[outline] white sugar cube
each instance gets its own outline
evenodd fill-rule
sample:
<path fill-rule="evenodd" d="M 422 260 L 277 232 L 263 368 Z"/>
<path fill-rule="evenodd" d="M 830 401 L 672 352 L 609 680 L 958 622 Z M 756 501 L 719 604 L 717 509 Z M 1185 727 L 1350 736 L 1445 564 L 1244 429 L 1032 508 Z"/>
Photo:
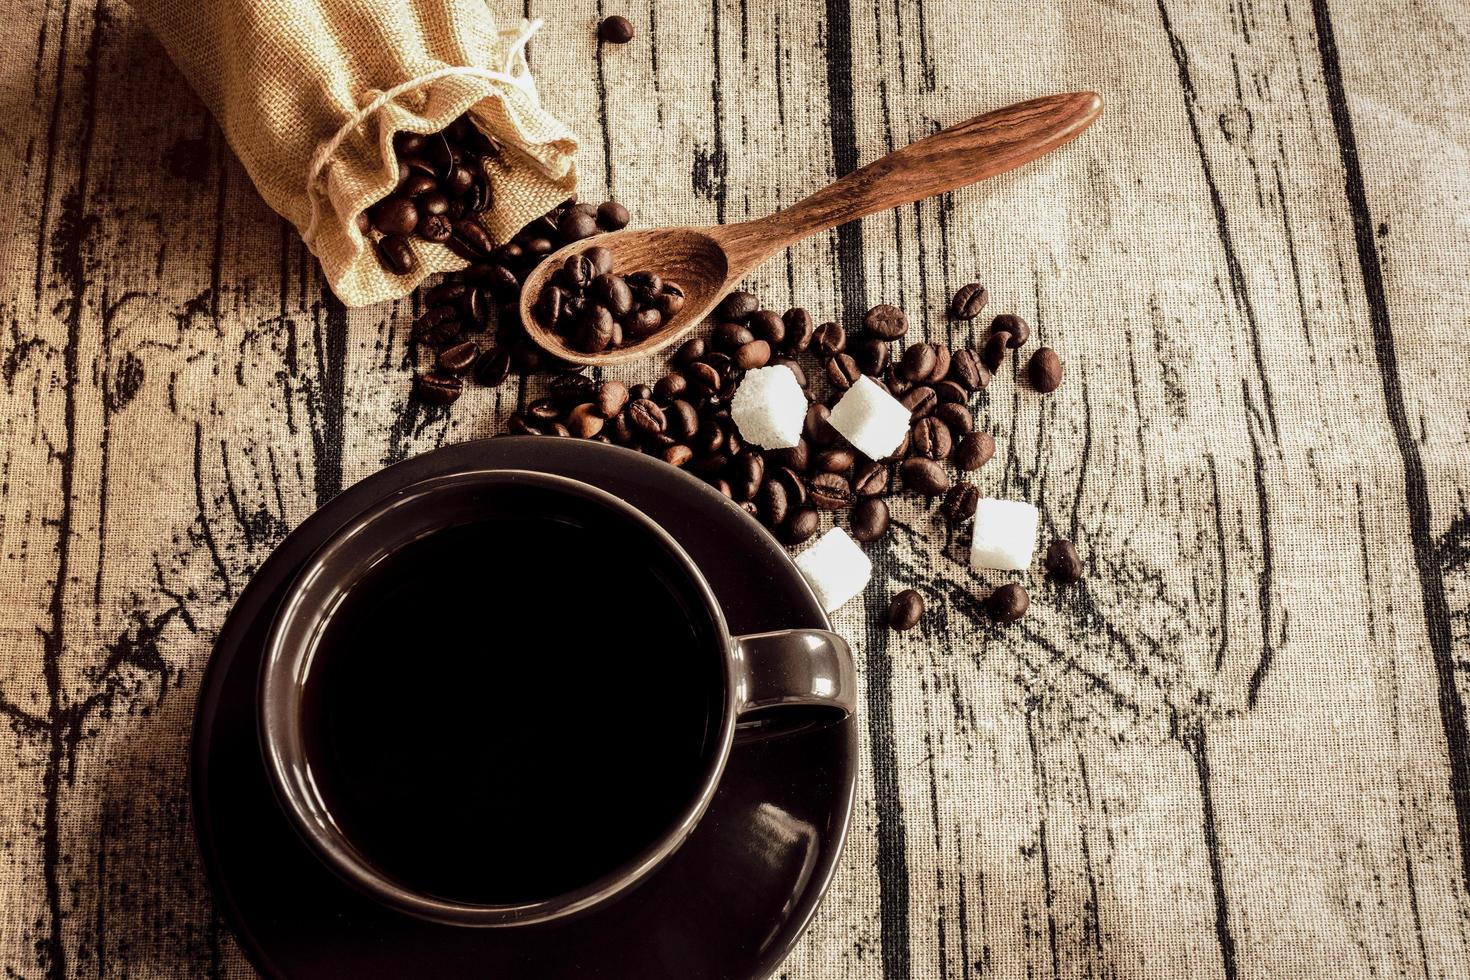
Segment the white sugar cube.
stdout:
<path fill-rule="evenodd" d="M 858 450 L 874 460 L 882 459 L 892 454 L 902 442 L 909 429 L 911 412 L 884 388 L 867 376 L 862 376 L 841 398 L 830 412 L 829 424 Z"/>
<path fill-rule="evenodd" d="M 832 612 L 860 593 L 869 581 L 872 569 L 871 562 L 858 544 L 841 527 L 834 527 L 823 535 L 811 546 L 795 558 L 795 562 L 816 594 L 825 611 Z"/>
<path fill-rule="evenodd" d="M 768 449 L 794 448 L 800 440 L 809 403 L 794 373 L 784 366 L 772 366 L 747 372 L 736 391 L 731 404 L 731 415 L 744 442 Z"/>
<path fill-rule="evenodd" d="M 1037 509 L 1026 502 L 987 498 L 978 501 L 974 521 L 974 530 L 971 551 L 971 564 L 974 569 L 1026 570 L 1030 566 L 1035 545 L 1039 518 Z"/>

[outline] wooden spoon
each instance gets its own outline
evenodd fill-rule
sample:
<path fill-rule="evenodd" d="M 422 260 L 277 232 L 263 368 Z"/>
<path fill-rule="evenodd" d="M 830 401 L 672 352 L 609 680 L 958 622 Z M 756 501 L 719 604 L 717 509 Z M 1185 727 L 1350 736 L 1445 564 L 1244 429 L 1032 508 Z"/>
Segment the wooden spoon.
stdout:
<path fill-rule="evenodd" d="M 520 303 L 521 319 L 528 334 L 548 353 L 581 365 L 613 364 L 650 354 L 682 338 L 711 311 L 745 274 L 776 252 L 804 238 L 876 212 L 940 194 L 1019 167 L 1076 138 L 1101 114 L 1102 100 L 1095 92 L 1075 92 L 1038 98 L 981 115 L 927 137 L 851 173 L 784 210 L 764 218 L 736 224 L 619 231 L 592 236 L 563 247 L 538 265 L 524 282 Z M 652 271 L 684 288 L 687 303 L 656 332 L 634 344 L 594 354 L 574 350 L 534 318 L 532 307 L 549 277 L 569 257 L 595 245 L 610 249 L 617 272 Z"/>

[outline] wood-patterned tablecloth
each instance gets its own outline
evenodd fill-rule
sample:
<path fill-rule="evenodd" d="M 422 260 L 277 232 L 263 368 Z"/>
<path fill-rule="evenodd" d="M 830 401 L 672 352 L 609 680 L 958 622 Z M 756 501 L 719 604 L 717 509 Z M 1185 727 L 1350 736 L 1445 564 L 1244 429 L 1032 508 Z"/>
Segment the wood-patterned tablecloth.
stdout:
<path fill-rule="evenodd" d="M 980 5 L 950 0 L 527 3 L 547 23 L 531 54 L 546 100 L 582 134 L 585 196 L 616 195 L 643 224 L 732 221 L 769 212 L 886 151 L 975 113 L 1045 92 L 1092 87 L 1108 100 L 1104 120 L 1073 147 L 986 186 L 882 215 L 799 246 L 753 280 L 768 305 L 852 318 L 880 300 L 903 305 L 924 336 L 962 344 L 978 329 L 941 315 L 951 289 L 976 278 L 1065 357 L 1067 383 L 1044 399 L 1002 376 L 980 406 L 1002 449 L 977 480 L 986 491 L 1038 501 L 1048 530 L 1076 538 L 1093 571 L 1085 585 L 1063 595 L 1041 588 L 1024 623 L 998 630 L 976 615 L 987 583 L 944 554 L 935 516 L 906 500 L 867 594 L 837 618 L 860 658 L 864 760 L 851 842 L 829 899 L 781 974 L 796 979 L 1023 977 L 1461 977 L 1470 975 L 1470 679 L 1470 6 L 1460 0 L 1140 0 Z M 211 906 L 190 835 L 184 761 L 193 695 L 221 618 L 273 544 L 343 486 L 411 453 L 493 432 L 527 389 L 474 390 L 447 413 L 408 401 L 410 301 L 348 311 L 333 300 L 294 233 L 264 207 L 196 99 L 129 9 L 117 0 L 11 0 L 0 58 L 0 259 L 0 970 L 8 977 L 238 977 L 249 970 Z M 897 636 L 875 625 L 890 593 L 921 588 L 932 608 L 921 629 Z M 639 39 L 598 53 L 591 28 L 615 9 L 632 17 Z"/>

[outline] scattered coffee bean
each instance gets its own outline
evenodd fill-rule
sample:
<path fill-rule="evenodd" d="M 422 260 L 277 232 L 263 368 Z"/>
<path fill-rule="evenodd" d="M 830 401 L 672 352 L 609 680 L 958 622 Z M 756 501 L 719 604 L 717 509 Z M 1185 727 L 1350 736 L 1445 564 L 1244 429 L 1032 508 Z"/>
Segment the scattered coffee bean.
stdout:
<path fill-rule="evenodd" d="M 933 460 L 943 460 L 949 458 L 952 448 L 952 437 L 948 426 L 939 418 L 930 416 L 918 420 L 911 429 L 911 451 L 917 455 Z"/>
<path fill-rule="evenodd" d="M 905 487 L 926 496 L 940 496 L 947 492 L 950 486 L 950 479 L 942 465 L 936 461 L 923 457 L 912 457 L 905 460 L 899 468 Z"/>
<path fill-rule="evenodd" d="M 855 453 L 851 450 L 846 448 L 827 449 L 815 455 L 812 466 L 815 471 L 822 473 L 845 474 L 851 471 L 856 461 Z"/>
<path fill-rule="evenodd" d="M 413 272 L 417 264 L 415 254 L 405 237 L 394 235 L 386 235 L 377 242 L 378 254 L 383 265 L 390 271 L 398 275 L 406 275 Z"/>
<path fill-rule="evenodd" d="M 837 472 L 821 472 L 812 478 L 809 484 L 809 493 L 811 501 L 820 509 L 829 510 L 843 509 L 852 505 L 854 496 L 847 480 Z"/>
<path fill-rule="evenodd" d="M 676 351 L 672 358 L 672 363 L 679 367 L 687 367 L 704 356 L 708 347 L 704 339 L 695 337 L 684 342 Z"/>
<path fill-rule="evenodd" d="M 835 390 L 847 391 L 863 374 L 855 361 L 850 355 L 843 353 L 837 353 L 826 361 L 825 370 L 829 382 Z"/>
<path fill-rule="evenodd" d="M 415 320 L 411 328 L 414 339 L 421 343 L 436 347 L 443 346 L 459 335 L 462 328 L 457 316 L 457 311 L 451 306 L 442 306 L 428 310 Z"/>
<path fill-rule="evenodd" d="M 761 517 L 768 526 L 776 526 L 782 524 L 786 519 L 790 510 L 790 506 L 787 491 L 782 483 L 769 477 L 763 484 L 757 498 Z"/>
<path fill-rule="evenodd" d="M 605 417 L 599 413 L 596 403 L 589 402 L 580 404 L 571 409 L 566 418 L 566 424 L 572 435 L 581 438 L 589 438 L 601 432 L 606 422 Z"/>
<path fill-rule="evenodd" d="M 693 453 L 688 445 L 676 443 L 665 448 L 662 455 L 665 462 L 676 467 L 683 467 L 691 460 Z"/>
<path fill-rule="evenodd" d="M 807 310 L 800 308 L 791 308 L 782 317 L 785 328 L 785 348 L 792 353 L 800 353 L 806 351 L 811 344 L 815 330 L 812 316 Z"/>
<path fill-rule="evenodd" d="M 1065 539 L 1056 539 L 1049 545 L 1045 559 L 1045 567 L 1050 577 L 1057 581 L 1065 583 L 1075 583 L 1083 577 L 1084 567 L 1075 547 L 1071 542 Z"/>
<path fill-rule="evenodd" d="M 622 205 L 614 201 L 606 201 L 597 208 L 597 223 L 603 230 L 610 231 L 620 230 L 628 225 L 630 218 L 628 210 Z"/>
<path fill-rule="evenodd" d="M 420 400 L 433 404 L 447 404 L 457 399 L 463 391 L 463 382 L 459 377 L 445 372 L 431 371 L 418 375 L 415 379 L 415 393 Z"/>
<path fill-rule="evenodd" d="M 855 493 L 862 497 L 879 496 L 885 493 L 888 487 L 889 477 L 889 471 L 887 466 L 878 462 L 869 462 L 860 467 L 854 476 L 852 484 Z"/>
<path fill-rule="evenodd" d="M 940 403 L 940 407 L 947 405 L 957 405 L 963 408 L 967 405 L 970 393 L 957 383 L 951 380 L 943 380 L 931 385 L 933 388 Z"/>
<path fill-rule="evenodd" d="M 475 341 L 467 340 L 440 350 L 437 360 L 438 369 L 454 375 L 460 375 L 470 370 L 476 362 L 480 354 L 480 347 Z"/>
<path fill-rule="evenodd" d="M 778 538 L 788 546 L 799 544 L 811 538 L 818 531 L 820 520 L 817 512 L 812 506 L 802 506 L 791 512 L 787 519 L 778 529 Z"/>
<path fill-rule="evenodd" d="M 899 400 L 905 407 L 909 409 L 913 418 L 922 418 L 932 413 L 938 407 L 938 397 L 934 389 L 927 386 L 919 386 L 906 391 Z"/>
<path fill-rule="evenodd" d="M 614 15 L 604 18 L 598 25 L 598 35 L 599 39 L 606 42 L 616 44 L 626 44 L 634 38 L 634 28 L 632 24 L 627 18 L 620 15 Z"/>
<path fill-rule="evenodd" d="M 999 332 L 991 335 L 984 344 L 981 357 L 985 366 L 992 372 L 999 370 L 1004 361 L 1009 346 L 1010 334 L 1005 332 Z"/>
<path fill-rule="evenodd" d="M 887 624 L 896 631 L 905 631 L 917 625 L 926 609 L 921 595 L 913 589 L 906 589 L 896 594 L 891 600 L 886 613 Z"/>
<path fill-rule="evenodd" d="M 934 415 L 948 427 L 952 435 L 961 438 L 973 431 L 974 425 L 973 418 L 967 405 L 961 402 L 943 400 L 943 392 L 936 388 L 941 395 L 941 403 L 936 409 Z"/>
<path fill-rule="evenodd" d="M 937 355 L 934 346 L 927 343 L 916 343 L 906 349 L 897 370 L 898 375 L 906 380 L 916 383 L 926 382 L 936 367 Z"/>
<path fill-rule="evenodd" d="M 487 387 L 496 387 L 505 381 L 509 374 L 511 365 L 509 354 L 504 348 L 496 347 L 484 352 L 474 366 L 474 378 L 480 384 Z"/>
<path fill-rule="evenodd" d="M 980 497 L 978 488 L 972 484 L 961 482 L 952 486 L 945 496 L 941 506 L 941 512 L 950 523 L 955 525 L 963 523 L 974 517 Z"/>
<path fill-rule="evenodd" d="M 786 328 L 783 318 L 778 314 L 770 310 L 760 309 L 750 316 L 748 324 L 755 338 L 765 341 L 775 350 L 784 340 Z"/>
<path fill-rule="evenodd" d="M 730 293 L 715 307 L 714 316 L 719 319 L 730 321 L 742 322 L 759 309 L 761 304 L 755 295 L 747 291 L 737 290 Z"/>
<path fill-rule="evenodd" d="M 577 373 L 559 375 L 551 380 L 547 389 L 550 396 L 563 403 L 574 404 L 595 400 L 599 385 L 593 377 Z"/>
<path fill-rule="evenodd" d="M 990 371 L 972 349 L 963 348 L 952 353 L 950 368 L 950 378 L 971 393 L 987 388 L 992 376 Z"/>
<path fill-rule="evenodd" d="M 950 302 L 949 314 L 952 319 L 961 320 L 972 320 L 978 316 L 988 301 L 988 290 L 978 283 L 969 283 L 957 290 Z"/>
<path fill-rule="evenodd" d="M 851 351 L 863 373 L 872 376 L 880 376 L 889 366 L 891 354 L 889 342 L 876 337 L 862 339 Z"/>
<path fill-rule="evenodd" d="M 864 328 L 873 335 L 888 340 L 895 340 L 904 336 L 908 328 L 908 320 L 905 314 L 896 307 L 886 304 L 880 304 L 870 309 L 864 316 Z"/>
<path fill-rule="evenodd" d="M 1022 347 L 1030 338 L 1030 329 L 1028 323 L 1018 315 L 1011 313 L 1004 313 L 994 318 L 990 328 L 992 335 L 998 333 L 1006 333 L 1010 334 L 1007 344 L 1011 349 Z"/>
<path fill-rule="evenodd" d="M 839 438 L 838 433 L 831 426 L 829 421 L 830 409 L 825 405 L 819 402 L 814 402 L 808 409 L 803 430 L 803 435 L 811 444 L 819 446 L 829 446 Z"/>
<path fill-rule="evenodd" d="M 565 242 L 570 243 L 582 240 L 597 234 L 598 228 L 595 214 L 574 207 L 563 212 L 556 226 L 557 235 Z"/>
<path fill-rule="evenodd" d="M 1008 583 L 998 588 L 986 601 L 986 609 L 991 618 L 1000 623 L 1012 623 L 1022 618 L 1029 607 L 1029 597 L 1023 587 L 1015 583 Z"/>
<path fill-rule="evenodd" d="M 752 370 L 766 366 L 771 356 L 771 345 L 767 340 L 756 339 L 742 345 L 735 351 L 734 358 L 736 365 L 744 370 Z"/>
<path fill-rule="evenodd" d="M 995 442 L 990 433 L 982 431 L 974 431 L 963 437 L 954 451 L 954 463 L 957 468 L 964 471 L 978 470 L 992 458 L 995 452 Z"/>
<path fill-rule="evenodd" d="M 648 434 L 663 432 L 667 424 L 663 410 L 651 400 L 641 399 L 631 403 L 628 408 L 629 420 L 632 425 L 641 432 Z"/>
<path fill-rule="evenodd" d="M 608 380 L 603 382 L 598 386 L 596 399 L 597 412 L 605 419 L 609 419 L 619 414 L 629 401 L 629 392 L 627 387 L 621 382 L 614 380 Z"/>
<path fill-rule="evenodd" d="M 935 358 L 934 366 L 926 378 L 918 379 L 931 386 L 938 384 L 946 379 L 951 365 L 951 353 L 948 347 L 942 344 L 934 344 Z"/>
<path fill-rule="evenodd" d="M 846 333 L 841 324 L 834 322 L 825 322 L 814 328 L 811 344 L 819 355 L 826 357 L 831 357 L 844 351 L 846 346 Z"/>
<path fill-rule="evenodd" d="M 859 499 L 853 507 L 850 518 L 851 534 L 857 541 L 868 542 L 878 540 L 887 532 L 890 522 L 889 506 L 881 497 L 867 496 Z"/>
<path fill-rule="evenodd" d="M 1028 376 L 1033 387 L 1040 393 L 1048 394 L 1056 390 L 1061 383 L 1063 370 L 1060 359 L 1054 350 L 1048 347 L 1041 347 L 1032 356 L 1027 365 Z"/>

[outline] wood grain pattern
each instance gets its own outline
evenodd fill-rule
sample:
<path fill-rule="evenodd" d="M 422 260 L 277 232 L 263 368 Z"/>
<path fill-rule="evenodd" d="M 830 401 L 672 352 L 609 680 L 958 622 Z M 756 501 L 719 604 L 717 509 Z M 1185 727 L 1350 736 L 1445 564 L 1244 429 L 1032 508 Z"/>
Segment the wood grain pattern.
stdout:
<path fill-rule="evenodd" d="M 1168 0 L 1014 5 L 977 14 L 955 0 L 734 0 L 625 6 L 639 40 L 599 49 L 591 31 L 607 0 L 528 1 L 497 12 L 546 18 L 530 56 L 548 101 L 581 135 L 585 196 L 616 195 L 643 226 L 696 226 L 756 219 L 952 121 L 1049 91 L 1100 90 L 1110 110 L 1083 142 L 976 192 L 908 205 L 806 240 L 752 278 L 766 305 L 854 321 L 874 302 L 902 305 L 922 336 L 963 344 L 984 327 L 942 318 L 949 292 L 976 277 L 1067 360 L 1067 383 L 1043 400 L 1003 375 L 980 406 L 1001 447 L 977 483 L 1042 505 L 1046 529 L 1077 540 L 1093 575 L 1070 594 L 1039 587 L 1022 627 L 1000 631 L 976 614 L 990 579 L 969 573 L 932 513 L 911 501 L 898 508 L 868 593 L 837 618 L 859 655 L 865 761 L 850 847 L 830 896 L 781 976 L 811 978 L 1464 976 L 1470 973 L 1470 758 L 1464 662 L 1470 647 L 1470 261 L 1463 246 L 1470 143 L 1464 7 L 1297 0 L 1200 5 Z M 449 412 L 408 401 L 413 301 L 348 311 L 333 300 L 294 234 L 267 210 L 168 60 L 119 0 L 14 0 L 1 68 L 0 189 L 11 203 L 0 257 L 0 972 L 9 977 L 239 977 L 250 972 L 210 905 L 189 834 L 184 756 L 193 695 L 215 630 L 249 576 L 286 531 L 348 484 L 407 454 L 491 433 L 538 385 L 472 391 Z M 891 635 L 876 623 L 891 592 L 914 586 L 932 610 L 919 630 Z M 624 379 L 651 377 L 647 361 L 606 369 Z"/>

